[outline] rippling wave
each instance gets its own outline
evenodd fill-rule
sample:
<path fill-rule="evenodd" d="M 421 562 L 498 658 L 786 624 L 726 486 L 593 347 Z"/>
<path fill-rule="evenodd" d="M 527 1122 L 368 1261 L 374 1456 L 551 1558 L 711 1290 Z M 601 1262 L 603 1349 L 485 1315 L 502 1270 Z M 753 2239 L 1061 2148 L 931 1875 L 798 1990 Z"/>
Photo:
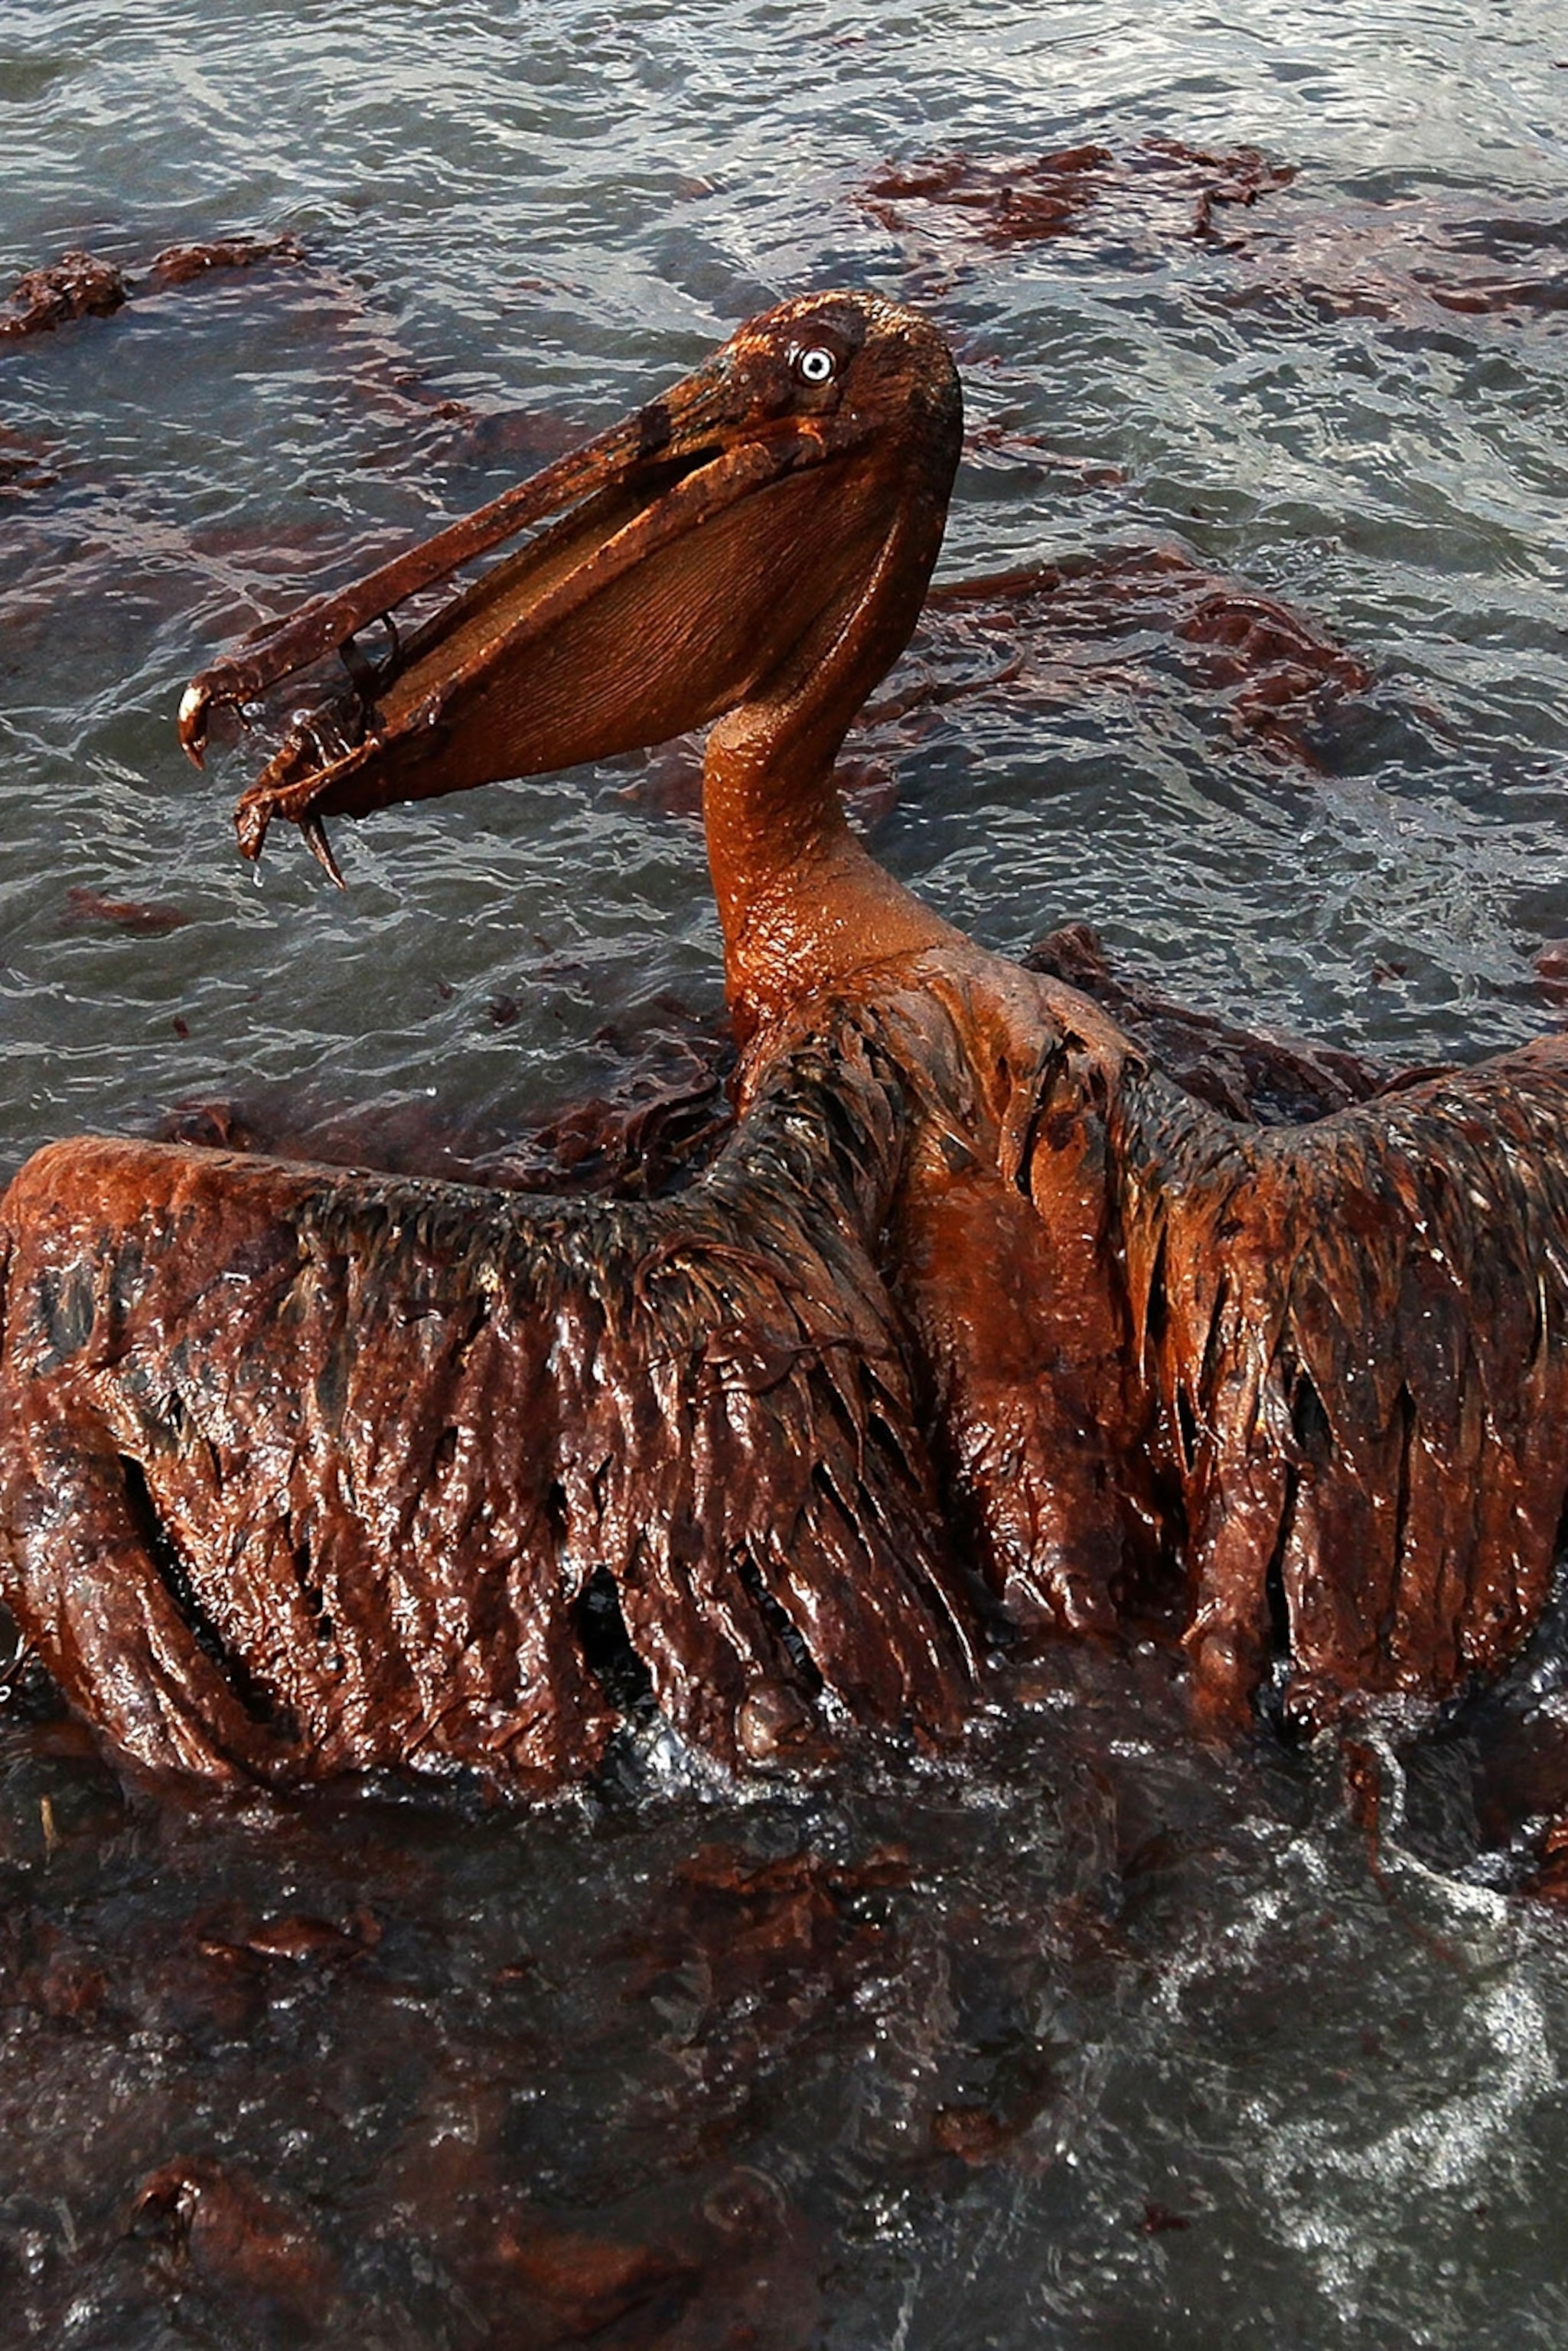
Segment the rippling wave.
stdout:
<path fill-rule="evenodd" d="M 227 831 L 252 746 L 194 776 L 172 733 L 182 684 L 227 637 L 485 498 L 685 368 L 749 310 L 801 287 L 866 284 L 932 309 L 961 352 L 970 424 L 937 603 L 852 746 L 878 852 L 958 923 L 1009 951 L 1075 916 L 1191 1001 L 1405 1059 L 1479 1053 L 1561 1018 L 1567 912 L 1563 430 L 1568 336 L 1563 29 L 1544 0 L 1478 12 L 1436 0 L 1204 11 L 926 0 L 871 18 L 833 0 L 660 5 L 13 0 L 0 21 L 0 259 L 13 281 L 81 248 L 123 273 L 118 308 L 0 341 L 0 1164 L 72 1127 L 149 1128 L 193 1102 L 413 1102 L 500 1133 L 603 1078 L 660 1005 L 718 1010 L 717 931 L 680 762 L 632 760 L 379 818 L 342 841 L 347 899 L 281 846 L 253 886 Z M 1239 1774 L 1186 1751 L 1169 1695 L 1082 1671 L 954 1781 L 737 1803 L 669 1785 L 641 1812 L 518 1823 L 400 1796 L 197 1832 L 127 1807 L 87 1759 L 0 1730 L 7 2063 L 0 2295 L 41 2340 L 153 2346 L 308 2337 L 461 2346 L 526 2323 L 532 2340 L 642 2344 L 869 2345 L 1556 2344 L 1568 2324 L 1560 2231 L 1563 1937 L 1465 1869 L 1430 1822 L 1373 1867 L 1312 1756 Z M 244 234 L 298 249 L 181 278 L 152 265 L 170 246 Z"/>

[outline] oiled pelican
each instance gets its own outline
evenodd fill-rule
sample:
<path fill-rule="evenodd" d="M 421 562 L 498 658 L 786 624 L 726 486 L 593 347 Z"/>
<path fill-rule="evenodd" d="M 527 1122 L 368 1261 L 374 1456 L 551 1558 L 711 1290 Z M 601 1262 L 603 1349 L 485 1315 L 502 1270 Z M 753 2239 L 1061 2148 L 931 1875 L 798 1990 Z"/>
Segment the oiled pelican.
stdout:
<path fill-rule="evenodd" d="M 832 783 L 834 756 L 861 703 L 908 640 L 936 556 L 961 432 L 956 371 L 932 325 L 873 297 L 834 294 L 790 302 L 750 323 L 685 383 L 464 525 L 240 648 L 186 694 L 181 733 L 199 754 L 209 712 L 340 649 L 350 684 L 296 731 L 237 810 L 245 847 L 286 816 L 329 862 L 321 820 L 658 741 L 709 721 L 705 820 L 742 1059 L 737 1128 L 714 1163 L 675 1199 L 606 1207 L 117 1140 L 68 1141 L 37 1155 L 0 1205 L 8 1271 L 0 1396 L 5 1596 L 61 1687 L 125 1755 L 152 1768 L 284 1781 L 382 1763 L 471 1766 L 503 1782 L 545 1787 L 592 1770 L 615 1716 L 588 1628 L 614 1601 L 663 1709 L 690 1740 L 728 1761 L 791 1753 L 846 1719 L 937 1732 L 962 1718 L 977 1673 L 972 1573 L 1015 1614 L 1069 1634 L 1109 1630 L 1164 1578 L 1177 1592 L 1200 1711 L 1236 1722 L 1269 1677 L 1308 1720 L 1382 1691 L 1434 1701 L 1513 1656 L 1542 1609 L 1568 1472 L 1568 1046 L 1556 1039 L 1294 1129 L 1249 1129 L 1184 1095 L 1085 995 L 980 951 L 893 881 L 850 835 Z M 558 517 L 373 665 L 355 632 L 517 531 Z"/>

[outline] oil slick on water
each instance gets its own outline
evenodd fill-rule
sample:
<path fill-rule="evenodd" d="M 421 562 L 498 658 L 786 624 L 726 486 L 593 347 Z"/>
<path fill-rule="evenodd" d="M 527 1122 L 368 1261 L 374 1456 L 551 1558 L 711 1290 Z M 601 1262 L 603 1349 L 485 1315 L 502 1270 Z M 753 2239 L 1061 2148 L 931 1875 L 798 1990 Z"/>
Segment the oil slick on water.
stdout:
<path fill-rule="evenodd" d="M 1423 1060 L 1517 1040 L 1555 1017 L 1550 946 L 1567 933 L 1561 625 L 1564 250 L 1561 35 L 1548 8 L 1302 8 L 1232 26 L 1153 9 L 923 8 L 877 26 L 836 5 L 450 10 L 24 5 L 0 27 L 5 285 L 77 248 L 122 273 L 124 303 L 0 345 L 0 732 L 5 768 L 0 1162 L 71 1127 L 147 1128 L 187 1106 L 285 1102 L 362 1134 L 452 1119 L 492 1145 L 624 1072 L 628 1038 L 717 1010 L 716 937 L 697 835 L 668 762 L 542 780 L 380 820 L 351 840 L 346 904 L 280 856 L 254 892 L 227 849 L 226 788 L 184 771 L 171 730 L 179 684 L 223 638 L 498 489 L 695 359 L 739 316 L 809 284 L 865 283 L 932 305 L 961 347 L 972 425 L 945 573 L 1061 567 L 1055 629 L 1019 603 L 938 605 L 860 747 L 879 854 L 1000 949 L 1083 917 L 1180 996 L 1359 1050 Z M 1383 1832 L 1375 1852 L 1328 1755 L 1195 1752 L 1162 1660 L 1071 1658 L 951 1764 L 744 1796 L 695 1783 L 651 1735 L 593 1804 L 524 1818 L 406 1787 L 185 1819 L 117 1789 L 69 1723 L 0 1711 L 0 2298 L 7 2340 L 103 2346 L 263 2343 L 899 2346 L 1555 2345 L 1565 2331 L 1563 1928 L 1477 1855 L 1463 1755 L 1437 1742 L 1411 1778 L 1374 1754 Z M 296 240 L 254 266 L 159 270 L 157 256 L 245 234 Z"/>

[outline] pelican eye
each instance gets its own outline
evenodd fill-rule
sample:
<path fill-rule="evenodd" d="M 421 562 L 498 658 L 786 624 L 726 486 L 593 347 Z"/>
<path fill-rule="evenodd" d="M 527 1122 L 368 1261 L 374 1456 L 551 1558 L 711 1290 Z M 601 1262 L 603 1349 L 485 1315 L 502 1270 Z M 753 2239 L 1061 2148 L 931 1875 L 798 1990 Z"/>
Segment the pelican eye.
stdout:
<path fill-rule="evenodd" d="M 816 345 L 797 349 L 792 355 L 793 372 L 799 381 L 810 387 L 820 387 L 831 381 L 837 371 L 838 361 L 834 353 L 825 346 Z"/>

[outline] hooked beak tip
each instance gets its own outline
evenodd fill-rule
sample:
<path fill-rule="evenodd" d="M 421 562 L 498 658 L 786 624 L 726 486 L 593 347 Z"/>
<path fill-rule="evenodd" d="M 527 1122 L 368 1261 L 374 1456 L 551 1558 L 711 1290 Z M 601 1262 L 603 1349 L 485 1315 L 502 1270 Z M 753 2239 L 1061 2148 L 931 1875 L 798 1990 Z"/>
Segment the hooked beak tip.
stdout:
<path fill-rule="evenodd" d="M 340 891 L 346 892 L 347 884 L 329 845 L 324 823 L 319 815 L 310 813 L 299 820 L 299 828 L 312 854 L 334 886 Z"/>

